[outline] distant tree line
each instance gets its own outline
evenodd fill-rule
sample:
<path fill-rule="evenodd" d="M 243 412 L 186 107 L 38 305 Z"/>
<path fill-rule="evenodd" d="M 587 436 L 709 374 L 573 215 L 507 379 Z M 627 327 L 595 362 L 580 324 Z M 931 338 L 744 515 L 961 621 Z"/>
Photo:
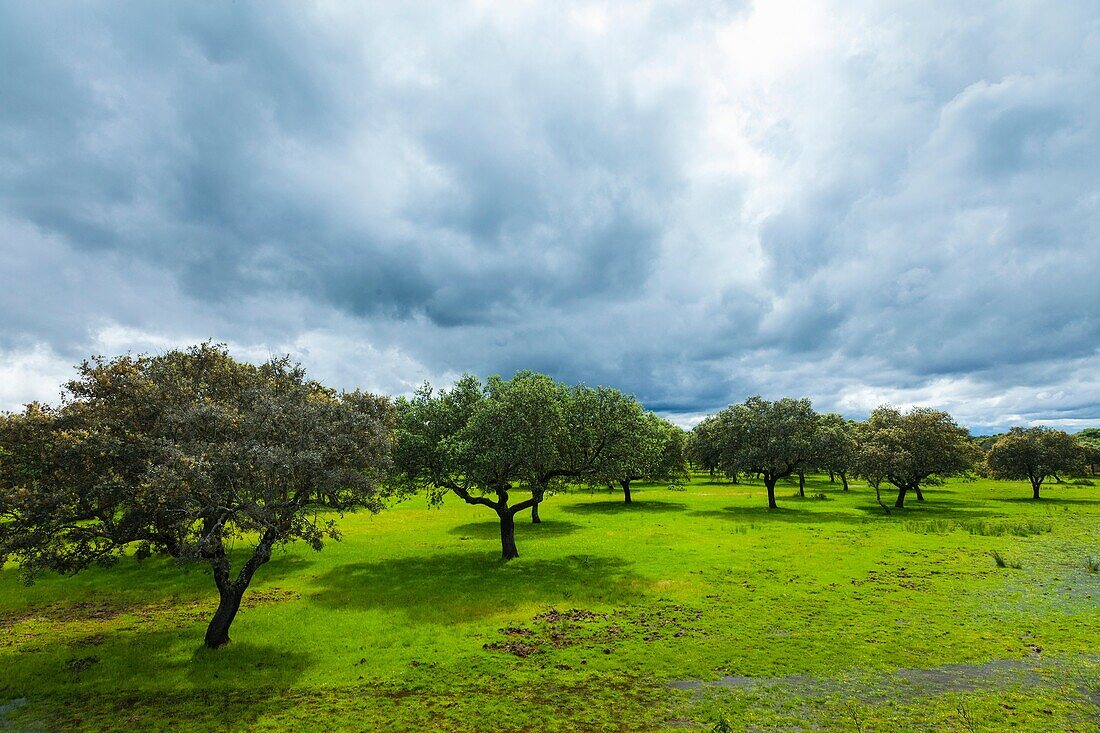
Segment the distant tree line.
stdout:
<path fill-rule="evenodd" d="M 764 483 L 769 508 L 777 508 L 776 483 L 796 479 L 804 496 L 806 473 L 825 472 L 847 491 L 853 475 L 865 479 L 884 511 L 883 484 L 895 487 L 894 508 L 947 478 L 975 471 L 997 478 L 1029 480 L 1037 500 L 1044 481 L 1095 469 L 1100 465 L 1100 428 L 1072 435 L 1046 428 L 1014 429 L 981 446 L 944 411 L 879 407 L 862 423 L 815 411 L 809 400 L 750 398 L 703 420 L 689 433 L 647 410 L 633 397 L 612 388 L 565 384 L 526 370 L 509 379 L 464 377 L 447 390 L 425 385 L 411 397 L 392 399 L 359 391 L 339 392 L 307 378 L 302 368 L 283 356 L 258 366 L 234 360 L 224 346 L 206 343 L 156 356 L 95 357 L 83 363 L 57 406 L 32 403 L 19 413 L 0 413 L 0 561 L 15 560 L 28 584 L 44 571 L 74 573 L 95 565 L 111 565 L 128 552 L 140 559 L 156 554 L 208 564 L 219 599 L 204 636 L 207 647 L 223 646 L 254 574 L 271 559 L 274 547 L 302 539 L 316 550 L 341 537 L 335 520 L 346 510 L 380 511 L 392 501 L 419 492 L 436 504 L 451 496 L 494 513 L 499 523 L 502 559 L 516 558 L 515 519 L 525 511 L 538 524 L 543 502 L 572 486 L 617 486 L 630 504 L 632 483 L 643 480 L 674 483 L 689 475 L 689 466 L 737 481 L 739 476 L 758 476 Z"/>

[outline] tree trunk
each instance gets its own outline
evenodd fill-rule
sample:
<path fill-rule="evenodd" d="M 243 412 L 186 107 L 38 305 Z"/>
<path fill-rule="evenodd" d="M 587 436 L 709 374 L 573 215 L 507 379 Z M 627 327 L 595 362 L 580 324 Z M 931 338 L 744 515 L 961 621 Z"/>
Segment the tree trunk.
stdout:
<path fill-rule="evenodd" d="M 849 491 L 849 486 L 846 474 L 846 470 L 845 472 L 840 472 L 839 474 L 842 480 L 843 486 L 843 491 Z"/>
<path fill-rule="evenodd" d="M 731 483 L 735 485 L 739 483 L 738 471 L 733 471 L 729 476 Z"/>
<path fill-rule="evenodd" d="M 778 508 L 775 498 L 775 486 L 776 480 L 774 479 L 769 480 L 766 476 L 764 482 L 766 486 L 768 495 L 768 503 L 769 509 L 774 509 Z"/>
<path fill-rule="evenodd" d="M 876 496 L 876 500 L 877 502 L 887 515 L 891 514 L 890 510 L 884 502 L 882 501 L 880 489 L 880 485 L 877 481 L 873 486 Z"/>
<path fill-rule="evenodd" d="M 531 512 L 531 517 L 532 523 L 541 523 L 541 519 L 539 513 L 539 506 L 541 502 L 540 501 L 535 503 L 532 507 Z"/>
<path fill-rule="evenodd" d="M 270 560 L 272 547 L 279 535 L 273 528 L 265 531 L 249 559 L 244 563 L 234 581 L 230 581 L 230 564 L 222 543 L 220 525 L 212 530 L 208 529 L 211 525 L 210 520 L 204 520 L 204 534 L 206 534 L 206 547 L 203 551 L 211 565 L 215 581 L 219 591 L 219 605 L 209 624 L 205 637 L 205 645 L 210 648 L 218 648 L 230 642 L 229 629 L 239 609 L 242 598 L 258 568 Z"/>
<path fill-rule="evenodd" d="M 799 481 L 799 493 L 800 497 L 805 497 L 805 476 L 804 471 L 798 471 Z"/>
<path fill-rule="evenodd" d="M 1040 497 L 1040 493 L 1041 481 L 1032 480 L 1031 482 L 1033 490 L 1033 499 L 1038 500 Z"/>
<path fill-rule="evenodd" d="M 835 483 L 835 476 L 834 471 L 830 470 L 829 472 L 828 470 L 829 479 L 830 483 Z"/>
<path fill-rule="evenodd" d="M 519 556 L 515 540 L 515 531 L 514 514 L 507 510 L 499 512 L 500 524 L 500 531 L 502 547 L 502 560 L 507 561 L 513 559 Z M 537 504 L 532 508 L 537 510 Z"/>
<path fill-rule="evenodd" d="M 630 487 L 631 479 L 626 479 L 620 481 L 624 494 L 624 499 L 625 503 L 631 503 L 632 501 Z"/>
<path fill-rule="evenodd" d="M 908 486 L 900 486 L 898 489 L 898 493 L 897 498 L 895 504 L 895 508 L 904 508 L 904 501 L 908 490 Z"/>
<path fill-rule="evenodd" d="M 218 648 L 230 643 L 229 629 L 239 609 L 245 588 L 238 588 L 235 582 L 220 593 L 220 598 L 218 607 L 208 626 L 205 636 L 205 645 L 209 648 Z"/>
<path fill-rule="evenodd" d="M 924 497 L 919 485 L 918 483 L 913 486 L 918 501 L 924 501 Z"/>

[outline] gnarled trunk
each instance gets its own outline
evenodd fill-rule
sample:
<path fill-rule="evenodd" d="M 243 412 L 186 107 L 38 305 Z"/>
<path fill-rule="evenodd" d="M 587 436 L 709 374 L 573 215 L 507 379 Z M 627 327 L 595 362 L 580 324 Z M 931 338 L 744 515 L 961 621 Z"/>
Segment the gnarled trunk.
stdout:
<path fill-rule="evenodd" d="M 843 485 L 843 491 L 849 491 L 849 486 L 846 474 L 846 470 L 845 472 L 839 472 L 839 476 L 841 477 Z"/>
<path fill-rule="evenodd" d="M 895 504 L 895 508 L 904 508 L 904 503 L 905 497 L 908 491 L 908 486 L 903 485 L 898 488 L 898 493 L 897 498 Z"/>
<path fill-rule="evenodd" d="M 506 561 L 515 558 L 519 556 L 515 540 L 515 531 L 514 514 L 507 510 L 499 511 L 500 527 L 500 532 L 502 547 L 502 559 Z M 537 505 L 533 508 L 537 509 Z"/>
<path fill-rule="evenodd" d="M 623 479 L 625 480 L 620 480 L 620 484 L 623 490 L 624 494 L 624 503 L 632 503 L 631 492 L 630 488 L 631 480 L 629 479 Z"/>
<path fill-rule="evenodd" d="M 541 523 L 541 519 L 539 513 L 539 507 L 541 500 L 533 504 L 531 511 L 531 517 L 532 523 Z"/>
<path fill-rule="evenodd" d="M 800 497 L 805 497 L 805 476 L 804 471 L 798 471 L 799 481 L 799 493 Z"/>
<path fill-rule="evenodd" d="M 219 604 L 208 626 L 205 636 L 205 645 L 210 648 L 218 648 L 230 642 L 229 631 L 239 609 L 244 594 L 258 568 L 270 560 L 272 547 L 279 535 L 272 528 L 265 531 L 251 556 L 242 567 L 235 580 L 230 581 L 230 564 L 221 539 L 221 525 L 217 524 L 208 532 L 205 540 L 206 547 L 203 553 L 210 563 L 219 593 Z M 207 527 L 211 526 L 212 522 L 207 522 Z"/>
<path fill-rule="evenodd" d="M 876 482 L 872 485 L 874 489 L 876 496 L 876 500 L 879 505 L 884 511 L 887 515 L 891 514 L 890 510 L 884 502 L 882 501 L 879 482 Z"/>
<path fill-rule="evenodd" d="M 1035 481 L 1037 480 L 1032 479 L 1031 483 L 1033 490 L 1033 499 L 1038 500 L 1040 497 L 1040 489 L 1042 480 Z"/>
<path fill-rule="evenodd" d="M 219 593 L 220 598 L 217 610 L 209 623 L 205 636 L 205 645 L 209 648 L 217 648 L 229 643 L 229 629 L 239 609 L 245 588 L 238 588 L 234 582 L 226 589 Z"/>
<path fill-rule="evenodd" d="M 764 482 L 767 489 L 769 510 L 778 508 L 775 498 L 775 487 L 776 479 L 765 476 L 764 478 Z"/>
<path fill-rule="evenodd" d="M 915 492 L 918 501 L 924 501 L 924 497 L 919 485 L 920 484 L 914 484 L 912 488 Z"/>

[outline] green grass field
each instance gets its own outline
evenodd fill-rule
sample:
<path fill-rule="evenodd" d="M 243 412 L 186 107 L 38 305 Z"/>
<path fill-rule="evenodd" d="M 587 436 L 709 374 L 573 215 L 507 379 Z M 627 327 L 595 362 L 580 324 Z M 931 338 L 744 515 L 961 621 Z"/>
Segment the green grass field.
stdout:
<path fill-rule="evenodd" d="M 543 524 L 518 526 L 519 559 L 502 565 L 494 514 L 451 498 L 441 510 L 414 498 L 376 517 L 357 515 L 344 518 L 345 539 L 319 553 L 294 545 L 259 571 L 224 650 L 201 648 L 203 630 L 217 598 L 208 572 L 198 564 L 183 571 L 168 560 L 124 561 L 116 567 L 22 586 L 12 565 L 0 572 L 0 730 L 339 730 L 552 731 L 767 730 L 1100 730 L 1100 576 L 1088 558 L 1100 559 L 1100 487 L 1051 485 L 1035 503 L 1026 484 L 957 481 L 927 490 L 927 501 L 885 517 L 862 483 L 846 493 L 823 477 L 813 477 L 802 500 L 792 485 L 780 484 L 781 510 L 768 513 L 761 484 L 732 485 L 700 476 L 682 491 L 641 484 L 630 507 L 616 493 L 583 491 L 555 496 L 542 507 Z"/>

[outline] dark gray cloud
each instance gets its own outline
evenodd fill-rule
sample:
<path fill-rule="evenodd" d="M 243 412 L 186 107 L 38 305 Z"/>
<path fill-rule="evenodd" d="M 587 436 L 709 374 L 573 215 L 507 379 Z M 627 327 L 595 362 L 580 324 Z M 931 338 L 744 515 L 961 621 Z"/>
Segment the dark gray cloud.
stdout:
<path fill-rule="evenodd" d="M 822 407 L 859 415 L 882 401 L 943 405 L 980 430 L 1036 420 L 1074 426 L 1100 420 L 1100 179 L 1100 13 L 1088 2 L 1002 6 L 852 3 L 789 7 L 782 3 L 605 3 L 197 4 L 0 2 L 0 230 L 0 404 L 52 396 L 68 365 L 87 352 L 157 349 L 210 337 L 229 342 L 249 359 L 289 350 L 334 384 L 401 392 L 422 380 L 535 367 L 565 379 L 617 384 L 684 421 L 752 393 L 811 395 Z"/>

